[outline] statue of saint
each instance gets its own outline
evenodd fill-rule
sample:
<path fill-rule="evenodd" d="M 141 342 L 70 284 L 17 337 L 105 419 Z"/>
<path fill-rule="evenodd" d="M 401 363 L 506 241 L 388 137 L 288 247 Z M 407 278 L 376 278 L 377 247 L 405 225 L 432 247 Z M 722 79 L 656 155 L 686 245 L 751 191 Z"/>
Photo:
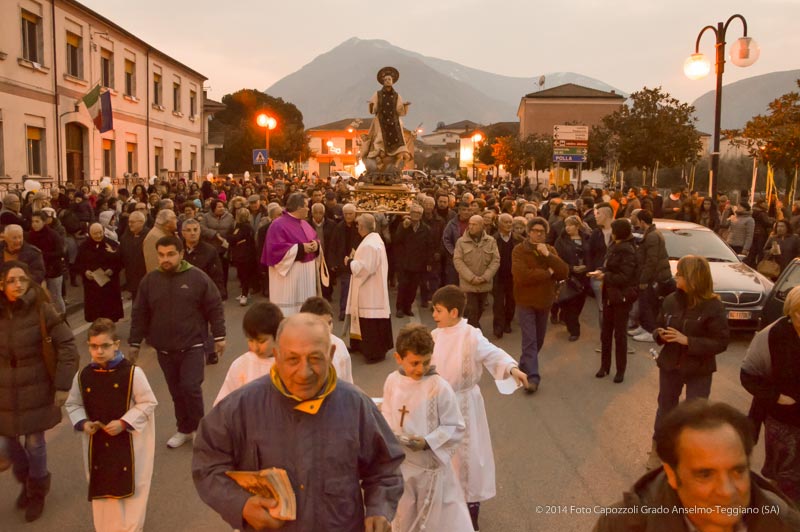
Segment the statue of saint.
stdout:
<path fill-rule="evenodd" d="M 399 71 L 393 67 L 384 67 L 377 73 L 377 81 L 382 84 L 382 88 L 375 93 L 369 102 L 369 112 L 374 115 L 369 132 L 362 145 L 365 165 L 368 171 L 378 171 L 390 173 L 400 173 L 406 161 L 411 159 L 412 153 L 407 146 L 407 142 L 400 117 L 407 114 L 411 102 L 404 102 L 392 86 L 399 80 Z"/>

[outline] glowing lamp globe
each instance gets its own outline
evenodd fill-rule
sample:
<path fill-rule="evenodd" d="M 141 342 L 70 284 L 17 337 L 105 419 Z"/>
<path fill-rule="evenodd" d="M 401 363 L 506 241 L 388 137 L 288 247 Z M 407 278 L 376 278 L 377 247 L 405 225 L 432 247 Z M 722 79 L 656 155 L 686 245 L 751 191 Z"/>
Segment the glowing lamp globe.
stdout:
<path fill-rule="evenodd" d="M 483 139 L 482 135 L 480 133 L 476 133 L 472 138 L 473 142 L 476 143 L 481 142 Z"/>
<path fill-rule="evenodd" d="M 269 116 L 265 114 L 260 114 L 257 118 L 257 122 L 259 126 L 268 128 L 270 130 L 275 128 L 277 123 L 275 118 Z"/>
<path fill-rule="evenodd" d="M 694 53 L 684 63 L 684 74 L 690 79 L 695 80 L 703 78 L 709 74 L 711 69 L 711 65 L 703 53 Z"/>
<path fill-rule="evenodd" d="M 747 67 L 755 63 L 758 59 L 760 55 L 760 48 L 754 39 L 747 37 L 741 37 L 734 42 L 729 51 L 730 55 L 730 59 L 733 64 L 739 67 Z"/>

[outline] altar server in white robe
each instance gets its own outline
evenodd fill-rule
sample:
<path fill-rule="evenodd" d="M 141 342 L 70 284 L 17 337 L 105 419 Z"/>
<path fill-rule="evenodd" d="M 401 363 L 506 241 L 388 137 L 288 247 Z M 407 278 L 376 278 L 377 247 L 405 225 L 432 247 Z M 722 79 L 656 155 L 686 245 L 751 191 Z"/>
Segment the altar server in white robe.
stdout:
<path fill-rule="evenodd" d="M 275 362 L 274 353 L 277 330 L 283 318 L 281 310 L 274 304 L 270 302 L 260 302 L 251 306 L 245 314 L 242 323 L 242 328 L 248 343 L 248 351 L 233 361 L 230 366 L 222 385 L 214 402 L 214 407 L 231 393 L 252 381 L 269 374 L 271 369 Z"/>
<path fill-rule="evenodd" d="M 493 498 L 496 494 L 495 479 L 495 467 L 487 417 L 479 384 L 485 366 L 495 380 L 503 380 L 512 377 L 518 382 L 527 385 L 526 375 L 518 369 L 518 363 L 507 353 L 487 340 L 479 329 L 472 326 L 461 316 L 466 304 L 466 295 L 456 286 L 448 285 L 436 291 L 432 297 L 433 317 L 438 326 L 432 333 L 435 343 L 435 347 L 432 361 L 440 375 L 450 384 L 457 396 L 460 410 L 466 426 L 466 432 L 463 444 L 456 450 L 452 464 L 461 485 L 476 531 L 480 502 Z"/>
<path fill-rule="evenodd" d="M 89 497 L 92 503 L 94 529 L 99 532 L 142 532 L 144 526 L 154 462 L 155 446 L 155 431 L 154 412 L 157 402 L 143 370 L 129 362 L 119 350 L 120 342 L 113 322 L 104 318 L 94 321 L 88 332 L 88 342 L 92 362 L 76 374 L 65 407 L 75 429 L 83 432 L 83 452 L 86 476 L 89 483 Z"/>
<path fill-rule="evenodd" d="M 391 527 L 396 532 L 446 531 L 455 532 L 470 532 L 473 527 L 462 492 L 451 466 L 451 457 L 462 440 L 465 430 L 455 394 L 449 384 L 432 368 L 433 339 L 427 328 L 420 324 L 409 324 L 400 331 L 396 342 L 397 350 L 394 356 L 400 368 L 388 376 L 385 382 L 381 410 L 389 425 L 405 449 L 406 459 L 401 466 L 404 482 L 404 491 Z"/>
<path fill-rule="evenodd" d="M 270 294 L 270 300 L 278 306 L 286 317 L 299 313 L 300 306 L 308 298 L 317 294 L 317 267 L 316 258 L 320 250 L 320 244 L 316 232 L 307 221 L 308 215 L 308 200 L 303 193 L 293 193 L 287 199 L 284 213 L 269 225 L 261 259 L 261 264 L 268 267 Z"/>

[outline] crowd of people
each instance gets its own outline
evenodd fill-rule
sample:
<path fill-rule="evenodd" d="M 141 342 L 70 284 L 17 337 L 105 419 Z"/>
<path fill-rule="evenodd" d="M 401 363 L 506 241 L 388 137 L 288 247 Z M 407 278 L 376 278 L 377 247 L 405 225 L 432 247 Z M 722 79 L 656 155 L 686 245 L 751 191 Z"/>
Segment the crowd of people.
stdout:
<path fill-rule="evenodd" d="M 691 221 L 714 230 L 753 267 L 773 261 L 776 275 L 800 253 L 800 201 L 788 212 L 776 198 L 731 204 L 723 194 L 713 201 L 678 187 L 665 197 L 647 187 L 623 192 L 590 187 L 557 189 L 520 180 L 456 184 L 433 178 L 415 183 L 417 194 L 406 214 L 358 213 L 352 185 L 274 174 L 263 181 L 224 178 L 195 182 L 156 180 L 121 189 L 57 188 L 50 193 L 6 194 L 0 215 L 3 236 L 0 305 L 0 466 L 10 467 L 23 487 L 16 504 L 31 522 L 41 515 L 49 486 L 44 431 L 58 423 L 64 402 L 72 423 L 91 443 L 114 443 L 115 452 L 89 454 L 87 471 L 97 530 L 141 530 L 152 468 L 152 418 L 157 402 L 136 361 L 143 341 L 155 350 L 173 402 L 177 431 L 165 443 L 172 449 L 194 440 L 193 476 L 200 497 L 233 527 L 274 528 L 276 501 L 233 489 L 225 471 L 283 467 L 305 490 L 298 494 L 298 517 L 287 529 L 307 531 L 309 522 L 340 530 L 418 530 L 477 530 L 480 503 L 496 495 L 492 447 L 479 382 L 484 367 L 497 380 L 507 379 L 534 395 L 543 381 L 539 359 L 549 325 L 565 325 L 570 343 L 581 340 L 581 315 L 588 297 L 596 299 L 601 333 L 597 379 L 610 375 L 614 350 L 614 383 L 624 382 L 630 340 L 658 345 L 659 386 L 647 480 L 674 490 L 684 505 L 695 504 L 681 488 L 681 431 L 732 430 L 747 465 L 755 434 L 744 435 L 737 413 L 707 402 L 718 356 L 729 344 L 727 314 L 714 289 L 708 262 L 702 256 L 681 256 L 673 276 L 658 218 Z M 765 431 L 767 458 L 763 472 L 779 489 L 759 480 L 759 495 L 787 506 L 786 519 L 797 519 L 792 503 L 800 501 L 800 417 L 796 401 L 800 399 L 800 288 L 787 296 L 784 317 L 757 334 L 742 367 L 742 385 L 755 397 L 749 417 Z M 249 307 L 242 324 L 249 351 L 233 363 L 211 411 L 204 409 L 202 390 L 205 365 L 217 363 L 226 346 L 225 302 L 233 265 L 239 285 L 238 305 Z M 393 347 L 399 370 L 388 377 L 380 410 L 353 386 L 350 353 L 361 353 L 368 363 L 381 363 Z M 82 285 L 92 362 L 79 372 L 77 351 L 66 321 L 66 284 Z M 412 317 L 417 309 L 430 309 L 437 327 L 432 333 L 422 326 L 405 326 L 395 338 L 390 317 Z M 521 333 L 519 361 L 493 344 L 481 327 L 498 339 L 510 333 L 515 319 Z M 126 291 L 133 301 L 126 357 L 116 331 Z M 290 423 L 295 445 L 272 446 L 263 431 Z M 598 523 L 601 530 L 632 530 L 609 518 Z M 721 504 L 747 505 L 742 489 Z M 129 399 L 97 402 L 93 389 L 106 395 Z M 333 331 L 340 321 L 350 349 Z M 491 303 L 491 328 L 481 320 Z M 691 405 L 678 407 L 683 389 Z M 119 434 L 136 434 L 120 447 Z M 262 404 L 273 404 L 266 422 Z M 731 515 L 716 511 L 720 523 Z"/>

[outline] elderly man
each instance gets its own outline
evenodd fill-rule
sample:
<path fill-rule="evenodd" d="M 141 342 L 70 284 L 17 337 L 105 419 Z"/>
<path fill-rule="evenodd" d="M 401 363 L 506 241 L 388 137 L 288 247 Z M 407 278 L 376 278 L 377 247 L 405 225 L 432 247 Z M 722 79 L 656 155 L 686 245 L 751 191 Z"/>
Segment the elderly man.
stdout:
<path fill-rule="evenodd" d="M 311 205 L 311 219 L 310 224 L 314 229 L 317 234 L 318 241 L 321 243 L 322 253 L 319 257 L 323 257 L 329 269 L 332 260 L 330 246 L 335 223 L 331 220 L 325 217 L 325 207 L 323 203 L 319 202 Z M 330 302 L 333 294 L 333 281 L 332 276 L 329 276 L 328 286 L 321 284 L 321 288 L 322 296 Z"/>
<path fill-rule="evenodd" d="M 143 242 L 143 250 L 147 274 L 159 268 L 159 261 L 156 249 L 156 243 L 165 236 L 174 235 L 177 230 L 177 217 L 173 210 L 165 209 L 160 211 L 156 217 L 154 226 L 148 233 Z"/>
<path fill-rule="evenodd" d="M 445 279 L 443 284 L 457 284 L 459 276 L 453 264 L 453 258 L 457 241 L 461 236 L 465 234 L 472 213 L 468 202 L 463 201 L 458 204 L 457 215 L 450 219 L 444 229 L 442 237 L 443 246 L 446 253 L 445 262 Z"/>
<path fill-rule="evenodd" d="M 285 317 L 297 313 L 305 300 L 316 295 L 317 265 L 315 260 L 319 250 L 320 243 L 314 230 L 306 220 L 308 213 L 307 199 L 303 193 L 292 193 L 287 199 L 284 214 L 269 225 L 261 263 L 269 268 L 269 282 L 271 301 L 279 307 Z"/>
<path fill-rule="evenodd" d="M 344 261 L 352 276 L 347 302 L 347 312 L 350 316 L 350 325 L 351 351 L 360 351 L 365 357 L 368 363 L 381 362 L 385 357 L 386 351 L 393 346 L 393 338 L 390 314 L 390 304 L 388 292 L 388 260 L 384 242 L 376 230 L 375 216 L 369 214 L 362 214 L 357 221 L 358 232 L 362 239 L 354 255 L 345 257 Z"/>
<path fill-rule="evenodd" d="M 502 213 L 498 218 L 498 232 L 494 235 L 500 257 L 500 264 L 492 285 L 493 305 L 493 332 L 496 338 L 502 338 L 503 334 L 511 332 L 511 325 L 515 312 L 515 301 L 513 295 L 513 281 L 511 269 L 512 257 L 512 250 L 523 240 L 512 232 L 513 218 L 509 213 Z"/>
<path fill-rule="evenodd" d="M 345 267 L 345 260 L 348 256 L 351 260 L 353 251 L 357 248 L 361 240 L 356 222 L 356 206 L 349 203 L 342 206 L 343 219 L 336 224 L 331 234 L 330 257 L 329 267 L 332 268 L 340 284 L 339 321 L 344 320 L 347 298 L 351 277 L 349 269 Z"/>
<path fill-rule="evenodd" d="M 129 215 L 127 229 L 120 237 L 120 251 L 125 272 L 126 283 L 125 287 L 131 294 L 131 299 L 135 300 L 137 290 L 141 280 L 147 272 L 144 256 L 143 246 L 145 237 L 144 231 L 146 218 L 144 214 L 138 211 L 134 211 Z"/>
<path fill-rule="evenodd" d="M 24 241 L 23 231 L 23 227 L 19 225 L 13 224 L 5 227 L 3 231 L 3 237 L 4 241 L 0 243 L 0 264 L 13 260 L 22 262 L 28 265 L 30 269 L 33 281 L 40 284 L 45 280 L 45 268 L 42 253 L 38 248 Z"/>
<path fill-rule="evenodd" d="M 274 364 L 271 373 L 230 394 L 202 420 L 195 442 L 192 469 L 195 486 L 202 500 L 217 512 L 230 526 L 241 530 L 253 528 L 257 530 L 280 528 L 288 532 L 320 530 L 344 532 L 388 532 L 403 490 L 403 480 L 399 468 L 405 455 L 381 414 L 369 398 L 350 384 L 337 379 L 330 366 L 333 350 L 327 324 L 318 316 L 300 312 L 288 318 L 278 327 Z M 269 467 L 285 469 L 296 495 L 297 520 L 282 521 L 272 516 L 277 503 L 272 499 L 249 494 L 224 473 L 231 470 L 257 471 Z"/>
<path fill-rule="evenodd" d="M 19 197 L 14 193 L 9 193 L 3 198 L 2 203 L 3 207 L 0 210 L 0 228 L 10 225 L 19 225 L 25 230 L 29 229 L 28 221 L 21 215 L 21 202 Z"/>
<path fill-rule="evenodd" d="M 522 334 L 522 352 L 520 358 L 520 369 L 526 373 L 529 384 L 525 391 L 535 393 L 538 389 L 540 381 L 538 355 L 543 345 L 546 331 L 548 313 L 556 298 L 556 282 L 567 279 L 570 267 L 557 255 L 556 249 L 544 242 L 549 229 L 546 219 L 536 216 L 528 222 L 528 239 L 512 249 L 512 275 L 514 287 L 513 291 L 517 309 L 517 315 Z"/>
<path fill-rule="evenodd" d="M 211 201 L 210 205 L 209 212 L 200 217 L 203 238 L 215 247 L 219 255 L 222 266 L 223 278 L 223 289 L 221 293 L 223 301 L 227 299 L 227 287 L 229 275 L 229 268 L 230 262 L 227 256 L 227 251 L 229 247 L 229 243 L 227 239 L 231 234 L 234 228 L 235 223 L 235 219 L 233 214 L 227 210 L 223 201 L 216 199 Z"/>
<path fill-rule="evenodd" d="M 419 286 L 424 282 L 425 276 L 431 268 L 432 255 L 435 250 L 435 242 L 428 225 L 422 221 L 424 207 L 416 203 L 411 206 L 409 215 L 405 216 L 402 222 L 398 227 L 393 236 L 393 246 L 398 268 L 398 291 L 396 305 L 398 319 L 407 316 L 413 316 L 412 307 Z"/>
<path fill-rule="evenodd" d="M 754 444 L 751 423 L 745 415 L 725 403 L 710 403 L 704 399 L 696 399 L 677 406 L 665 419 L 657 438 L 657 452 L 665 465 L 646 474 L 636 482 L 632 490 L 624 494 L 624 500 L 604 509 L 595 527 L 594 532 L 640 531 L 700 532 L 711 531 L 756 531 L 787 532 L 800 530 L 800 514 L 792 503 L 770 483 L 750 470 L 750 459 Z"/>
<path fill-rule="evenodd" d="M 467 302 L 464 314 L 469 324 L 480 329 L 480 321 L 487 298 L 492 289 L 493 279 L 500 266 L 500 257 L 496 240 L 484 231 L 484 219 L 479 215 L 475 215 L 470 218 L 467 231 L 458 240 L 454 249 L 453 264 L 459 276 L 459 287 L 467 294 Z"/>

